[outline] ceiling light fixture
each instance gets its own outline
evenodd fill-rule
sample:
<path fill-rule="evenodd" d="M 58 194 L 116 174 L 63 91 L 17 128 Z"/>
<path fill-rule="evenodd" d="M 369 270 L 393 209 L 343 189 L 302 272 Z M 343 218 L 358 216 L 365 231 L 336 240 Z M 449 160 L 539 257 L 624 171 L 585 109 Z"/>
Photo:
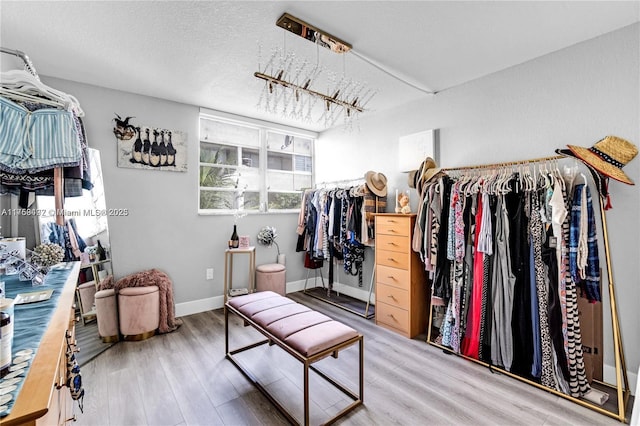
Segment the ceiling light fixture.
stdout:
<path fill-rule="evenodd" d="M 336 53 L 345 53 L 351 50 L 352 46 L 350 44 L 343 41 L 291 15 L 285 13 L 277 20 L 276 25 L 292 33 L 315 43 Z"/>
<path fill-rule="evenodd" d="M 317 60 L 315 64 L 305 59 L 299 59 L 293 52 L 288 52 L 284 49 L 275 49 L 264 67 L 258 66 L 259 70 L 253 75 L 265 82 L 257 107 L 271 113 L 280 113 L 287 118 L 313 122 L 312 113 L 315 109 L 317 102 L 321 101 L 322 113 L 317 120 L 327 127 L 333 126 L 341 116 L 346 126 L 350 127 L 358 115 L 365 111 L 365 106 L 376 93 L 363 84 L 347 77 L 344 73 L 340 78 L 320 65 Z M 276 25 L 292 33 L 339 54 L 343 54 L 351 50 L 351 45 L 297 18 L 285 13 L 277 20 Z M 314 88 L 323 77 L 327 81 L 328 91 L 324 93 Z"/>

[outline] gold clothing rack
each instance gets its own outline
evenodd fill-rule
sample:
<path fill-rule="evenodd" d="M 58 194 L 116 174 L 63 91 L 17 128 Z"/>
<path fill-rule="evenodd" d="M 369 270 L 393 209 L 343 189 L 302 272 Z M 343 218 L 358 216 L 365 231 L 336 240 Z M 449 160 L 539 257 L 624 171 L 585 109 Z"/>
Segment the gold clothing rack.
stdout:
<path fill-rule="evenodd" d="M 30 58 L 23 52 L 19 50 L 9 49 L 4 47 L 0 47 L 0 53 L 3 53 L 19 57 L 24 62 L 25 68 L 32 75 L 39 81 L 40 79 Z"/>
<path fill-rule="evenodd" d="M 343 304 L 339 304 L 330 300 L 327 298 L 320 297 L 311 292 L 306 292 L 306 283 L 305 281 L 305 294 L 322 301 L 362 317 L 366 319 L 370 319 L 371 297 L 374 288 L 375 270 L 375 255 L 374 258 L 374 264 L 365 309 L 364 314 Z M 365 177 L 359 177 L 352 179 L 345 179 L 332 181 L 328 181 L 317 183 L 314 188 L 305 190 L 311 192 L 325 189 L 348 189 L 340 186 L 346 184 L 365 184 Z M 327 188 L 327 185 L 334 186 L 330 188 Z M 335 293 L 339 296 L 339 291 Z"/>
<path fill-rule="evenodd" d="M 443 171 L 476 170 L 477 169 L 487 169 L 503 167 L 522 165 L 545 162 L 563 159 L 567 159 L 567 157 L 561 156 L 551 156 L 549 157 L 544 157 L 532 159 L 515 161 L 499 163 L 479 165 L 444 168 L 440 169 Z"/>
<path fill-rule="evenodd" d="M 626 412 L 630 396 L 630 390 L 627 372 L 615 293 L 613 274 L 605 207 L 603 197 L 598 194 L 600 208 L 606 265 L 612 324 L 613 344 L 615 361 L 616 381 L 615 385 L 609 383 L 597 381 L 596 382 L 611 389 L 616 389 L 617 401 L 617 411 L 610 411 L 588 400 L 577 398 L 510 372 L 501 368 L 491 365 L 481 360 L 473 358 L 454 352 L 449 348 L 431 341 L 433 313 L 433 305 L 430 306 L 429 322 L 427 332 L 427 343 L 434 346 L 484 366 L 489 367 L 504 374 L 544 390 L 622 422 L 626 422 Z M 538 163 L 571 158 L 564 156 L 552 156 L 532 159 L 481 165 L 442 168 L 443 171 L 480 170 Z"/>
<path fill-rule="evenodd" d="M 358 177 L 360 178 L 348 179 L 344 179 L 332 181 L 326 181 L 315 184 L 316 188 L 314 189 L 322 189 L 326 187 L 327 185 L 338 186 L 344 184 L 360 184 L 365 182 L 365 178 L 363 177 Z"/>

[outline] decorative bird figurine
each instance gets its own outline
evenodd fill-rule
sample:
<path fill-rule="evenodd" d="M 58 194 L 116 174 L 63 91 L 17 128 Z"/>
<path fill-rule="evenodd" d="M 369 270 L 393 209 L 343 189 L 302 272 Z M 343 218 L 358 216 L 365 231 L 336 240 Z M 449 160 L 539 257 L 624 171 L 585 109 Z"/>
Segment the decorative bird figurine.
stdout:
<path fill-rule="evenodd" d="M 116 118 L 114 118 L 116 125 L 113 130 L 114 133 L 117 139 L 122 140 L 130 140 L 134 136 L 135 132 L 135 127 L 131 124 L 129 124 L 129 120 L 136 117 L 127 117 L 123 120 L 116 112 Z"/>

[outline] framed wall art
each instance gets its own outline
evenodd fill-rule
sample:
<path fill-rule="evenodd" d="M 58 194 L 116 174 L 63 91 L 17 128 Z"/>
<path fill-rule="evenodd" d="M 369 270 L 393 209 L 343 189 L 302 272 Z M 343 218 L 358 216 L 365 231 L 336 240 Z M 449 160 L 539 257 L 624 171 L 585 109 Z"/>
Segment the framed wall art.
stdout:
<path fill-rule="evenodd" d="M 187 134 L 184 132 L 136 124 L 131 122 L 132 117 L 121 118 L 116 113 L 115 124 L 113 131 L 117 141 L 117 166 L 124 168 L 148 169 L 187 172 Z"/>

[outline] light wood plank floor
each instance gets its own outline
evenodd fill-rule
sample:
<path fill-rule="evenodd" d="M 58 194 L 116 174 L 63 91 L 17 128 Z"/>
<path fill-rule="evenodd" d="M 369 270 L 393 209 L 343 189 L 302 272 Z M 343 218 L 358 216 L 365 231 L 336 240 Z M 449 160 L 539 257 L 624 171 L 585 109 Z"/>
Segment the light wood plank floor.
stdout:
<path fill-rule="evenodd" d="M 245 378 L 224 356 L 224 315 L 222 309 L 184 317 L 182 326 L 176 332 L 139 342 L 122 342 L 107 350 L 81 369 L 86 392 L 84 413 L 78 412 L 78 425 L 122 426 L 127 425 L 273 425 L 288 424 L 283 416 Z M 293 293 L 290 297 L 357 329 L 365 335 L 365 380 L 364 405 L 338 422 L 347 425 L 423 425 L 428 424 L 519 425 L 620 425 L 617 421 L 561 398 L 437 349 L 418 339 L 410 340 L 378 327 L 374 323 L 299 293 Z M 264 345 L 242 354 L 241 361 L 297 416 L 302 416 L 302 365 L 275 346 Z M 311 420 L 315 425 L 347 404 L 345 396 L 312 374 L 311 387 Z M 318 366 L 352 388 L 357 389 L 357 351 L 357 345 L 340 353 L 339 359 L 328 358 L 319 362 Z M 232 348 L 258 339 L 260 335 L 234 318 L 231 343 Z"/>

